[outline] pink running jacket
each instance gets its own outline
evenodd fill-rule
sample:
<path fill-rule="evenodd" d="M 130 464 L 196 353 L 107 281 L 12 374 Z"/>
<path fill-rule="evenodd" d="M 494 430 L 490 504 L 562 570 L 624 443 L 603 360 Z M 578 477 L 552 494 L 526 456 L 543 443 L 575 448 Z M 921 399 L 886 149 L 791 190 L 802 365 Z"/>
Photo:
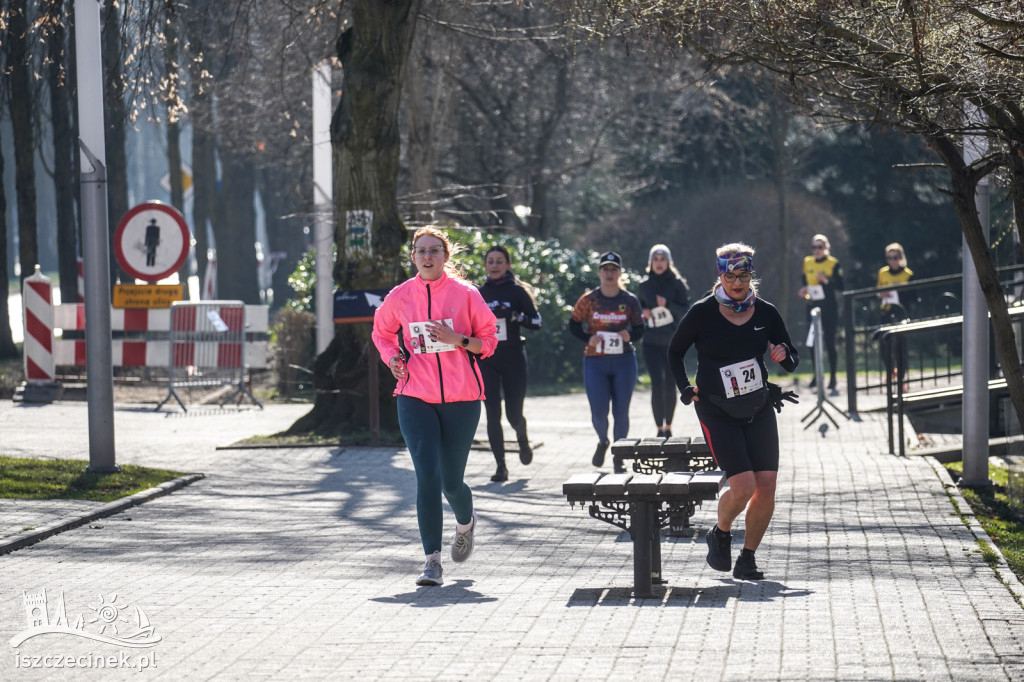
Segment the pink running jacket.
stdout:
<path fill-rule="evenodd" d="M 481 339 L 483 345 L 479 358 L 492 355 L 497 344 L 495 323 L 496 319 L 475 286 L 463 280 L 450 277 L 443 272 L 435 281 L 424 281 L 418 274 L 391 290 L 375 313 L 372 339 L 386 365 L 396 353 L 401 352 L 406 359 L 408 370 L 407 378 L 398 382 L 394 394 L 415 397 L 429 403 L 439 403 L 484 400 L 484 387 L 476 357 L 462 348 L 442 353 L 424 353 L 414 352 L 420 345 L 410 337 L 410 323 L 451 319 L 454 332 Z"/>

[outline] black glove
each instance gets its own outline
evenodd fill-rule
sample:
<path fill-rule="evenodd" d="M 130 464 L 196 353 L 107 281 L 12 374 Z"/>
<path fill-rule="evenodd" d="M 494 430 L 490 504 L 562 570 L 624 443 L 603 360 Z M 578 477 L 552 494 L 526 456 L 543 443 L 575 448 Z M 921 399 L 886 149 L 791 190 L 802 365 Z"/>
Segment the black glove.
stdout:
<path fill-rule="evenodd" d="M 692 385 L 686 387 L 681 393 L 680 400 L 682 404 L 686 405 L 690 405 L 695 395 L 694 388 Z"/>
<path fill-rule="evenodd" d="M 786 400 L 795 404 L 799 404 L 798 395 L 791 391 L 783 392 L 781 387 L 770 382 L 768 383 L 769 399 L 776 412 L 780 413 Z"/>

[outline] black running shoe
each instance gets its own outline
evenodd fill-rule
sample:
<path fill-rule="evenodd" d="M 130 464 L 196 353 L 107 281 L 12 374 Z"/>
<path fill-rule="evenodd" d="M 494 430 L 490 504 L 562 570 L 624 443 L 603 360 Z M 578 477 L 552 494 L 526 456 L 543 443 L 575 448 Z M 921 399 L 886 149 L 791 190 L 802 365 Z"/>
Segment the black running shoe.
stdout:
<path fill-rule="evenodd" d="M 743 549 L 737 559 L 733 571 L 734 578 L 744 580 L 763 580 L 764 574 L 757 568 L 754 551 Z"/>
<path fill-rule="evenodd" d="M 595 467 L 599 467 L 603 466 L 606 452 L 609 446 L 609 441 L 599 441 L 592 459 L 592 465 Z"/>
<path fill-rule="evenodd" d="M 731 555 L 731 533 L 719 531 L 717 524 L 706 534 L 706 541 L 709 547 L 706 561 L 710 567 L 715 570 L 725 572 L 729 571 L 732 566 Z"/>
<path fill-rule="evenodd" d="M 497 467 L 496 473 L 492 476 L 490 480 L 494 482 L 504 482 L 508 480 L 508 469 L 502 465 Z"/>
<path fill-rule="evenodd" d="M 526 421 L 524 418 L 515 429 L 519 448 L 519 457 L 522 464 L 527 465 L 531 463 L 533 458 L 533 452 L 529 442 L 526 427 Z"/>

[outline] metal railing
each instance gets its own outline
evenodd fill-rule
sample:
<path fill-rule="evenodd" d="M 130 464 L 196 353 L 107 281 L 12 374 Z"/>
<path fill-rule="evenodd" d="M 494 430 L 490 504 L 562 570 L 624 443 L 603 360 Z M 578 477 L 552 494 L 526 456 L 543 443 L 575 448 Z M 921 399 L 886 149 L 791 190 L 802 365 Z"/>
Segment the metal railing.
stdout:
<path fill-rule="evenodd" d="M 889 372 L 879 348 L 876 333 L 880 328 L 906 323 L 948 319 L 961 313 L 962 275 L 953 275 L 920 280 L 882 288 L 874 287 L 843 292 L 843 310 L 848 411 L 852 417 L 858 413 L 858 397 L 873 393 L 884 395 L 888 388 Z M 930 347 L 908 344 L 909 366 L 916 369 L 905 374 L 908 385 L 923 388 L 960 373 L 959 336 L 949 344 Z M 1024 300 L 1024 266 L 1012 266 L 998 269 L 1007 304 L 1012 306 Z M 885 308 L 878 294 L 887 291 L 896 291 L 900 303 Z M 932 358 L 933 351 L 940 353 Z"/>
<path fill-rule="evenodd" d="M 873 335 L 880 349 L 879 355 L 885 370 L 886 407 L 888 419 L 889 453 L 896 454 L 895 440 L 899 442 L 899 455 L 905 454 L 904 421 L 908 401 L 937 400 L 962 400 L 962 381 L 958 384 L 953 380 L 963 375 L 961 357 L 963 315 L 957 315 L 942 319 L 884 326 L 876 330 Z M 988 374 L 990 390 L 999 388 L 1002 383 L 998 378 L 999 370 L 994 353 L 990 352 Z M 1016 305 L 1009 309 L 1010 318 L 1019 339 L 1024 316 L 1024 306 Z M 911 380 L 920 384 L 931 383 L 934 390 L 909 393 Z"/>

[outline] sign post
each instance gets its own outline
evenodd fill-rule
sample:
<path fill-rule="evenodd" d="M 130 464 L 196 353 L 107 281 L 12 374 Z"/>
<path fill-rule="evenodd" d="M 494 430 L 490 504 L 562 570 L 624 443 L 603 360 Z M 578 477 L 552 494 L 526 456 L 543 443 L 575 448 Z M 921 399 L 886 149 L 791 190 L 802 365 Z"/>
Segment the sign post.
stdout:
<path fill-rule="evenodd" d="M 184 300 L 184 284 L 157 286 L 156 282 L 177 272 L 187 257 L 191 241 L 189 231 L 183 216 L 173 207 L 158 201 L 151 201 L 139 205 L 130 210 L 119 223 L 114 236 L 115 255 L 123 270 L 134 278 L 149 283 L 144 285 L 124 284 L 115 286 L 113 304 L 117 308 L 169 308 L 173 302 Z"/>
<path fill-rule="evenodd" d="M 334 299 L 334 324 L 368 322 L 372 323 L 375 310 L 380 306 L 390 289 L 336 291 Z M 379 441 L 379 384 L 377 370 L 377 353 L 371 348 L 367 354 L 368 360 L 369 424 L 372 445 L 377 445 Z"/>
<path fill-rule="evenodd" d="M 98 472 L 116 472 L 114 434 L 113 385 L 108 241 L 109 233 L 107 214 L 104 123 L 102 98 L 93 95 L 104 91 L 103 74 L 100 45 L 100 3 L 96 0 L 80 0 L 74 4 L 74 38 L 76 47 L 77 101 L 79 125 L 81 213 L 85 295 L 85 308 L 89 321 L 86 331 L 88 425 L 89 429 L 89 469 Z"/>

